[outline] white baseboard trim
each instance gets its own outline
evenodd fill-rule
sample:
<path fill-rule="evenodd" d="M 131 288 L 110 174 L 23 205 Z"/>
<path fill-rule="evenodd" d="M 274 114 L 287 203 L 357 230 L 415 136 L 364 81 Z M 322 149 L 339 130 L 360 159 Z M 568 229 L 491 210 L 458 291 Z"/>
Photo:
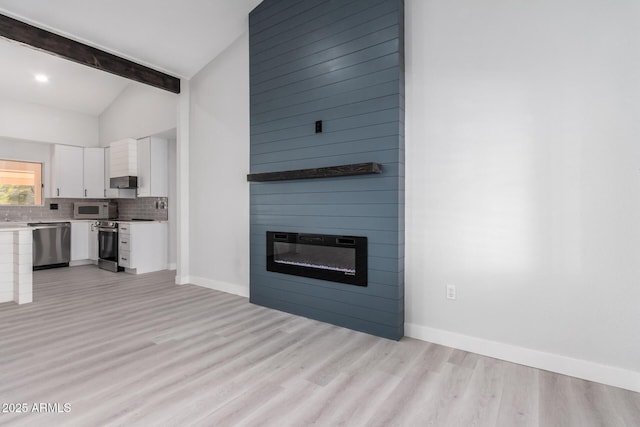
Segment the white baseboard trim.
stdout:
<path fill-rule="evenodd" d="M 220 291 L 244 297 L 249 298 L 249 291 L 248 286 L 246 287 L 240 285 L 198 277 L 190 276 L 189 279 L 189 283 L 197 285 L 206 288 Z"/>
<path fill-rule="evenodd" d="M 175 263 L 169 263 L 167 266 L 167 270 L 171 270 L 173 271 L 177 270 L 177 264 Z"/>
<path fill-rule="evenodd" d="M 180 276 L 176 274 L 175 279 L 175 283 L 178 285 L 182 285 L 189 284 L 191 283 L 190 278 L 189 276 Z"/>
<path fill-rule="evenodd" d="M 11 302 L 15 301 L 14 300 L 14 295 L 13 290 L 9 290 L 11 291 L 4 291 L 0 292 L 0 303 Z"/>
<path fill-rule="evenodd" d="M 405 335 L 409 337 L 495 358 L 544 370 L 592 381 L 633 391 L 640 392 L 640 372 L 623 369 L 584 360 L 502 343 L 409 323 L 405 323 Z"/>

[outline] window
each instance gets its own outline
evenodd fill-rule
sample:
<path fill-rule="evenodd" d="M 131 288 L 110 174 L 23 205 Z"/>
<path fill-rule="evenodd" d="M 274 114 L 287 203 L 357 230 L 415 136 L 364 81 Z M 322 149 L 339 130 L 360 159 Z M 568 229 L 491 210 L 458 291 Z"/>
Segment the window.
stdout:
<path fill-rule="evenodd" d="M 42 193 L 42 163 L 4 160 L 0 160 L 0 205 L 7 205 L 30 206 L 43 204 Z"/>

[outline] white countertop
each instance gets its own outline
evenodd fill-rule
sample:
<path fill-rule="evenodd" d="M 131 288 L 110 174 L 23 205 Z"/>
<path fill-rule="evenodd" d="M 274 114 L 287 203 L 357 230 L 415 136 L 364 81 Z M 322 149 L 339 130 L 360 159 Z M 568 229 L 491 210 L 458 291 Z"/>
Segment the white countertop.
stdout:
<path fill-rule="evenodd" d="M 20 223 L 9 222 L 5 223 L 0 223 L 0 232 L 9 232 L 25 230 L 29 230 L 33 229 L 33 227 L 29 227 L 28 228 L 27 223 Z"/>
<path fill-rule="evenodd" d="M 128 220 L 107 220 L 85 219 L 67 219 L 53 218 L 51 219 L 39 219 L 31 221 L 16 221 L 0 222 L 0 231 L 14 231 L 27 228 L 31 229 L 34 227 L 28 227 L 28 224 L 61 223 L 59 222 L 80 223 L 88 222 L 93 223 L 99 221 L 108 221 L 120 223 L 137 224 L 146 224 L 167 223 L 167 220 L 136 221 Z"/>

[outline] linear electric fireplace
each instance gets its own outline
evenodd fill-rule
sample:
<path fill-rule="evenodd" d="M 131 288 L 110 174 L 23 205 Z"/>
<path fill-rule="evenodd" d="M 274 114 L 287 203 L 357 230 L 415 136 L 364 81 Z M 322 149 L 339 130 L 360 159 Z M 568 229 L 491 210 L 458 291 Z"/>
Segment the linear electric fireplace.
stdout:
<path fill-rule="evenodd" d="M 367 237 L 345 236 L 317 234 L 305 234 L 267 231 L 267 270 L 269 271 L 361 286 L 367 286 Z"/>

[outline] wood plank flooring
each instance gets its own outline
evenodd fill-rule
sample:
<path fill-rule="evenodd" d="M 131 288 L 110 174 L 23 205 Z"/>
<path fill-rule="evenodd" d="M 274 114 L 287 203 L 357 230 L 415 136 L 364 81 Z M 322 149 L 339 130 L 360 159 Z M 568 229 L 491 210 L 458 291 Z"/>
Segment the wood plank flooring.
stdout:
<path fill-rule="evenodd" d="M 639 394 L 407 338 L 394 342 L 250 304 L 243 298 L 194 286 L 176 286 L 171 271 L 135 276 L 111 273 L 89 266 L 35 272 L 34 303 L 21 306 L 12 303 L 0 304 L 0 404 L 27 403 L 27 413 L 0 413 L 0 425 L 15 426 L 411 426 L 640 426 L 640 398 Z M 32 412 L 34 403 L 59 403 L 59 412 Z M 64 403 L 70 404 L 70 412 L 64 412 Z"/>

